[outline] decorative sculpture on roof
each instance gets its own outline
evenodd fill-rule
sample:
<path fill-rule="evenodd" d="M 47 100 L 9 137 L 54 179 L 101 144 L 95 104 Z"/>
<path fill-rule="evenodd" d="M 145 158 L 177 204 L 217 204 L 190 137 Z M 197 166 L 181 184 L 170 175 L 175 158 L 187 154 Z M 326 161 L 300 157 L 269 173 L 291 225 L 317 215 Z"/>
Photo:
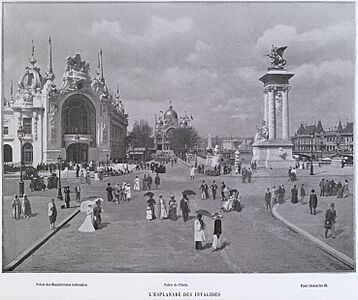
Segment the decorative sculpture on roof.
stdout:
<path fill-rule="evenodd" d="M 66 72 L 72 71 L 73 70 L 79 72 L 86 73 L 84 74 L 89 74 L 89 63 L 85 62 L 87 61 L 83 61 L 82 62 L 81 57 L 79 50 L 75 55 L 74 57 L 68 56 L 66 59 L 67 66 L 66 68 Z"/>
<path fill-rule="evenodd" d="M 269 136 L 269 131 L 266 125 L 266 122 L 264 121 L 262 122 L 262 126 L 260 129 L 256 124 L 256 127 L 258 131 L 255 136 L 255 142 L 258 142 L 267 141 Z"/>
<path fill-rule="evenodd" d="M 284 59 L 283 58 L 283 54 L 287 47 L 288 46 L 279 47 L 275 47 L 273 44 L 270 52 L 264 56 L 268 56 L 271 60 L 271 67 L 268 69 L 283 69 L 286 64 L 286 60 Z"/>

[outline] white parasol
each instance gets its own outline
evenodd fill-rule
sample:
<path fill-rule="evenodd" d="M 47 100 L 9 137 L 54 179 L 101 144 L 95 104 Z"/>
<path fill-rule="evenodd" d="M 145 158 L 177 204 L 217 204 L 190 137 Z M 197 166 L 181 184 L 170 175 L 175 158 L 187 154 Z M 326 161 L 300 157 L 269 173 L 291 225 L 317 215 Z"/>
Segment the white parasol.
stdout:
<path fill-rule="evenodd" d="M 96 202 L 92 200 L 86 200 L 88 201 L 83 201 L 81 204 L 80 211 L 83 212 L 87 212 L 88 208 L 88 207 L 93 206 L 91 207 L 95 206 Z"/>

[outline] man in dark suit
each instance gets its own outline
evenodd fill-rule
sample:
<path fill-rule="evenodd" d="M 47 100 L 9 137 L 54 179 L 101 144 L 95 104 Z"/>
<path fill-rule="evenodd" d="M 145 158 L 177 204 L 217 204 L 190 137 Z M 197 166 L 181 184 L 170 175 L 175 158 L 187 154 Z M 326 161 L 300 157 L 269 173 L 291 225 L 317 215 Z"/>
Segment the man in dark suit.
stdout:
<path fill-rule="evenodd" d="M 265 197 L 266 209 L 268 210 L 270 209 L 271 211 L 271 193 L 269 188 L 267 188 L 267 192 L 265 193 Z"/>
<path fill-rule="evenodd" d="M 310 214 L 316 215 L 316 209 L 318 200 L 317 199 L 317 194 L 316 196 L 315 192 L 313 188 L 311 191 L 309 202 Z"/>
<path fill-rule="evenodd" d="M 189 213 L 189 199 L 188 199 L 186 194 L 183 194 L 183 197 L 180 202 L 180 208 L 182 211 L 183 220 L 185 223 L 188 219 Z"/>
<path fill-rule="evenodd" d="M 218 214 L 214 214 L 214 226 L 213 239 L 213 243 L 212 245 L 214 249 L 213 251 L 219 250 L 221 247 L 220 236 L 222 233 L 222 228 L 221 224 L 220 215 Z"/>
<path fill-rule="evenodd" d="M 335 238 L 335 224 L 337 216 L 334 203 L 332 203 L 329 209 L 327 209 L 325 216 L 325 226 L 324 224 L 325 230 L 325 238 L 329 237 L 328 236 L 328 230 L 331 229 L 332 234 L 332 238 Z"/>

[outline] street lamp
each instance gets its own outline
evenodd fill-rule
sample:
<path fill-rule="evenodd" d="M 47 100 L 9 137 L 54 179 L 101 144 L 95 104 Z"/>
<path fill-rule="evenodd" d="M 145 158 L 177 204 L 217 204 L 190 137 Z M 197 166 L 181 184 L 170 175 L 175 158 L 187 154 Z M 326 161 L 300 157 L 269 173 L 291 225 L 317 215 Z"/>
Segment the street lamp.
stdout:
<path fill-rule="evenodd" d="M 57 199 L 62 200 L 63 200 L 62 192 L 61 181 L 61 169 L 62 161 L 62 157 L 59 155 L 58 159 L 57 157 L 58 162 L 59 176 L 58 188 L 58 192 Z"/>
<path fill-rule="evenodd" d="M 106 161 L 107 171 L 108 173 L 109 165 L 109 155 L 107 152 L 106 156 L 107 160 Z"/>
<path fill-rule="evenodd" d="M 310 132 L 311 144 L 311 162 L 310 171 L 310 175 L 314 175 L 313 168 L 313 146 L 314 132 L 312 131 Z"/>
<path fill-rule="evenodd" d="M 19 190 L 19 196 L 22 197 L 23 197 L 24 191 L 24 184 L 22 175 L 23 159 L 23 146 L 22 148 L 24 136 L 24 131 L 22 126 L 19 126 L 17 133 L 18 138 L 20 142 L 20 173 Z"/>
<path fill-rule="evenodd" d="M 184 160 L 187 161 L 187 145 L 185 145 L 184 148 Z"/>
<path fill-rule="evenodd" d="M 78 165 L 80 159 L 79 156 L 79 145 L 80 137 L 79 135 L 75 135 L 74 139 L 75 139 L 77 147 L 77 151 L 76 160 L 78 161 L 76 161 Z"/>
<path fill-rule="evenodd" d="M 197 143 L 195 143 L 195 167 L 197 167 Z"/>

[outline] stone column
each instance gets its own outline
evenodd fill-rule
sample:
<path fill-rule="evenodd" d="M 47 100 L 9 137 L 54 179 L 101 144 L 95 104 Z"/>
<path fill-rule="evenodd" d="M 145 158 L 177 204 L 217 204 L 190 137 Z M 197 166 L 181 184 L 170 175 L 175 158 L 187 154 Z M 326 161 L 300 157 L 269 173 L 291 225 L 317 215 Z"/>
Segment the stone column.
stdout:
<path fill-rule="evenodd" d="M 282 139 L 285 140 L 289 140 L 289 117 L 288 98 L 288 88 L 284 88 L 282 91 Z"/>
<path fill-rule="evenodd" d="M 266 90 L 264 90 L 264 120 L 266 124 L 267 128 L 268 127 L 269 121 L 269 103 L 268 96 L 269 98 L 268 91 Z"/>
<path fill-rule="evenodd" d="M 268 107 L 269 113 L 268 111 L 269 123 L 269 140 L 272 140 L 276 138 L 276 125 L 275 106 L 274 91 L 273 89 L 269 89 L 268 94 Z"/>

